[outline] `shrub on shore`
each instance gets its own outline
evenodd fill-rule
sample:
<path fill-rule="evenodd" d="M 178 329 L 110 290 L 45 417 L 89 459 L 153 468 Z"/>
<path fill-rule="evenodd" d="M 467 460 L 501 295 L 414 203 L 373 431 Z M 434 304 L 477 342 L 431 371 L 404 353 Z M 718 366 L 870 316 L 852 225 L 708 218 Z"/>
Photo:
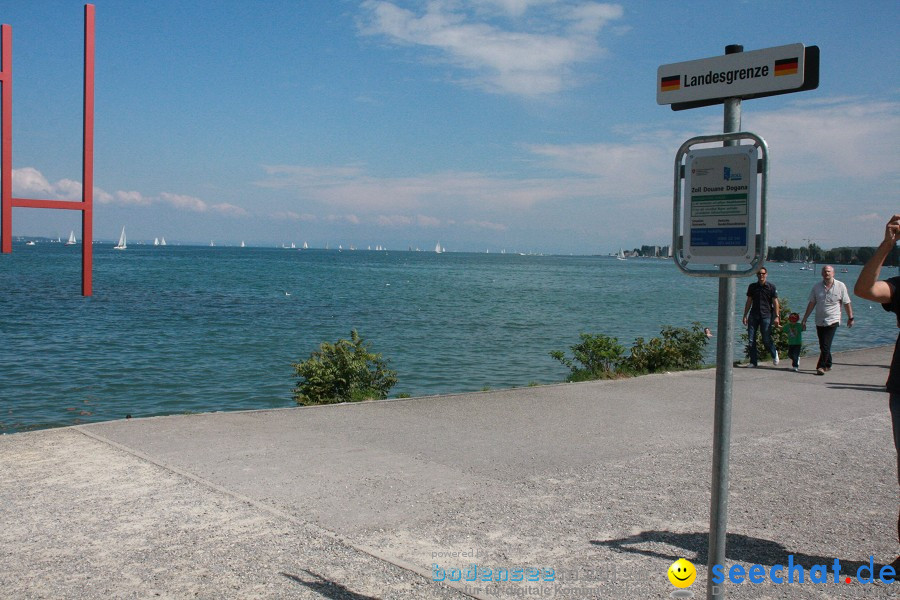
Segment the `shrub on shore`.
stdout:
<path fill-rule="evenodd" d="M 613 378 L 668 371 L 697 369 L 702 367 L 703 352 L 708 340 L 701 323 L 695 321 L 690 328 L 663 327 L 660 336 L 646 341 L 642 337 L 637 338 L 628 355 L 624 355 L 625 349 L 615 338 L 601 334 L 580 333 L 581 343 L 570 347 L 574 359 L 568 359 L 562 351 L 552 351 L 549 355 L 571 369 L 566 381 L 573 382 Z"/>
<path fill-rule="evenodd" d="M 340 339 L 334 344 L 323 342 L 318 351 L 314 351 L 307 360 L 292 364 L 299 379 L 293 390 L 293 398 L 299 405 L 311 405 L 361 401 L 365 400 L 386 398 L 390 390 L 397 382 L 397 373 L 388 367 L 389 362 L 378 353 L 371 352 L 368 345 L 354 328 L 350 340 Z"/>
<path fill-rule="evenodd" d="M 645 342 L 643 338 L 637 338 L 624 366 L 628 370 L 637 374 L 696 369 L 702 367 L 703 351 L 709 341 L 700 322 L 694 322 L 690 328 L 679 328 L 664 326 L 661 331 L 661 337 L 652 338 Z"/>
<path fill-rule="evenodd" d="M 623 360 L 624 346 L 618 343 L 618 339 L 604 334 L 596 334 L 580 333 L 581 342 L 570 347 L 574 360 L 567 358 L 562 351 L 550 351 L 550 356 L 559 361 L 571 370 L 567 381 L 574 382 L 615 377 Z"/>

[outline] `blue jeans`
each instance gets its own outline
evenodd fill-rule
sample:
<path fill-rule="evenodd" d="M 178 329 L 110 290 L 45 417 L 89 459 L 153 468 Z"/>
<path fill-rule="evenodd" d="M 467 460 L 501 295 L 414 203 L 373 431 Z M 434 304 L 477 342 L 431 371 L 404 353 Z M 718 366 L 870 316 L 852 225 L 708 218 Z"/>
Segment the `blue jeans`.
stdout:
<path fill-rule="evenodd" d="M 748 317 L 748 328 L 749 348 L 750 362 L 755 366 L 758 362 L 758 351 L 756 338 L 757 330 L 761 330 L 763 344 L 773 358 L 776 356 L 776 350 L 771 335 L 772 320 L 771 316 L 767 317 L 760 317 L 750 314 Z"/>

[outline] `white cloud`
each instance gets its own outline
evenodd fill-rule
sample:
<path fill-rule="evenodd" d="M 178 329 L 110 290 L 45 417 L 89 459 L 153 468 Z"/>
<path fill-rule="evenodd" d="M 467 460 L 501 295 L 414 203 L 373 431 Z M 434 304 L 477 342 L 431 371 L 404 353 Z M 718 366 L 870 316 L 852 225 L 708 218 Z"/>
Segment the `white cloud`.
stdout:
<path fill-rule="evenodd" d="M 528 147 L 532 153 L 546 160 L 547 165 L 562 171 L 579 174 L 592 178 L 598 194 L 615 197 L 631 197 L 649 194 L 671 185 L 669 181 L 661 179 L 660 175 L 668 169 L 673 169 L 675 149 L 640 141 L 638 142 L 556 145 L 536 145 Z"/>
<path fill-rule="evenodd" d="M 426 228 L 431 227 L 437 227 L 441 225 L 440 219 L 423 215 L 417 215 L 413 216 L 405 215 L 378 215 L 375 220 L 377 225 L 387 227 L 405 227 L 414 226 Z"/>
<path fill-rule="evenodd" d="M 210 206 L 211 210 L 227 216 L 248 216 L 248 212 L 244 209 L 233 204 L 227 203 L 221 203 Z"/>
<path fill-rule="evenodd" d="M 272 218 L 279 220 L 288 220 L 304 222 L 315 222 L 319 219 L 314 215 L 305 213 L 303 214 L 292 211 L 282 211 L 271 214 Z"/>
<path fill-rule="evenodd" d="M 102 204 L 108 204 L 114 201 L 114 196 L 97 187 L 94 187 L 93 194 L 94 200 Z"/>
<path fill-rule="evenodd" d="M 20 198 L 35 199 L 81 201 L 82 197 L 82 184 L 78 181 L 64 178 L 56 182 L 51 182 L 37 169 L 33 167 L 24 167 L 12 170 L 13 195 Z M 144 197 L 138 192 L 130 192 L 120 191 L 111 194 L 100 188 L 95 186 L 93 190 L 93 198 L 96 203 L 109 204 L 113 203 L 143 205 L 150 204 L 152 200 Z"/>
<path fill-rule="evenodd" d="M 354 214 L 343 214 L 345 215 L 329 214 L 324 219 L 325 221 L 331 223 L 340 223 L 342 222 L 356 225 L 362 221 Z"/>
<path fill-rule="evenodd" d="M 416 224 L 421 227 L 437 227 L 441 225 L 441 221 L 438 218 L 421 215 L 417 215 L 415 219 Z"/>
<path fill-rule="evenodd" d="M 520 179 L 473 172 L 447 172 L 400 178 L 378 177 L 363 172 L 357 167 L 352 168 L 355 178 L 348 175 L 349 169 L 330 167 L 320 169 L 298 166 L 294 167 L 280 167 L 271 178 L 256 183 L 262 187 L 294 190 L 301 197 L 332 208 L 347 209 L 355 212 L 383 214 L 387 211 L 402 215 L 412 215 L 424 208 L 459 211 L 493 209 L 524 209 L 539 203 L 558 200 L 573 195 L 580 196 L 598 193 L 597 184 L 580 177 L 570 180 L 555 178 L 536 178 Z M 417 225 L 428 224 L 427 217 L 417 217 Z"/>
<path fill-rule="evenodd" d="M 744 119 L 746 129 L 762 132 L 772 152 L 772 170 L 776 169 L 788 180 L 794 182 L 808 182 L 840 178 L 863 179 L 877 178 L 896 173 L 897 165 L 900 161 L 900 147 L 896 142 L 900 133 L 900 102 L 856 101 L 809 106 L 797 105 L 781 110 L 756 114 L 750 112 Z"/>
<path fill-rule="evenodd" d="M 522 16 L 530 7 L 554 2 L 556 0 L 473 0 L 474 6 L 483 7 L 498 8 L 508 15 L 516 17 Z"/>
<path fill-rule="evenodd" d="M 120 204 L 129 205 L 135 205 L 144 206 L 152 204 L 152 198 L 147 198 L 137 191 L 117 191 L 114 195 L 115 201 Z M 111 196 L 110 201 L 114 199 Z"/>
<path fill-rule="evenodd" d="M 473 227 L 482 229 L 486 229 L 496 231 L 506 231 L 510 228 L 508 226 L 503 224 L 495 223 L 488 221 L 482 221 L 470 220 L 465 222 L 466 225 Z"/>
<path fill-rule="evenodd" d="M 392 227 L 399 227 L 408 226 L 413 223 L 413 217 L 401 215 L 380 215 L 376 218 L 376 222 L 379 226 Z"/>
<path fill-rule="evenodd" d="M 12 182 L 13 194 L 17 197 L 33 199 L 74 200 L 81 200 L 82 185 L 78 182 L 68 179 L 62 179 L 55 183 L 49 182 L 41 172 L 32 167 L 26 167 L 12 170 Z"/>
<path fill-rule="evenodd" d="M 177 208 L 189 210 L 195 212 L 205 212 L 209 209 L 206 202 L 198 198 L 191 196 L 164 192 L 159 195 L 162 200 Z"/>
<path fill-rule="evenodd" d="M 426 48 L 437 53 L 439 57 L 471 74 L 471 82 L 489 91 L 532 97 L 558 93 L 576 83 L 574 67 L 602 55 L 603 51 L 597 42 L 597 35 L 605 25 L 624 16 L 620 5 L 593 3 L 550 3 L 521 0 L 478 1 L 465 3 L 437 0 L 427 3 L 424 13 L 419 14 L 383 0 L 367 0 L 362 5 L 364 13 L 361 29 L 364 34 L 383 36 L 395 43 Z M 512 15 L 521 16 L 534 7 L 549 6 L 533 19 L 522 19 L 502 24 L 466 7 L 487 5 L 498 5 Z"/>
<path fill-rule="evenodd" d="M 233 204 L 225 203 L 210 204 L 203 200 L 193 196 L 164 192 L 160 194 L 160 199 L 178 209 L 201 213 L 208 212 L 213 212 L 227 216 L 248 216 L 249 213 L 244 209 Z"/>

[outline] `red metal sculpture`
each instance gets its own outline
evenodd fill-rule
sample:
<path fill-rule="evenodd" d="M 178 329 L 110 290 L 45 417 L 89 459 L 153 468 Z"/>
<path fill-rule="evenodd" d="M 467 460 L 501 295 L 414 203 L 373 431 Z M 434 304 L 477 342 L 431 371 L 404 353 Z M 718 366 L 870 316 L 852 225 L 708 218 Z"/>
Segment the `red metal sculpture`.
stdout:
<path fill-rule="evenodd" d="M 4 253 L 12 253 L 12 207 L 19 207 L 82 210 L 82 296 L 92 296 L 92 290 L 93 148 L 94 113 L 94 63 L 95 45 L 94 6 L 88 3 L 84 8 L 84 74 L 82 202 L 16 198 L 12 197 L 12 30 L 10 25 L 0 25 L 0 89 L 2 96 L 0 103 L 0 174 L 2 181 L 0 185 L 0 250 Z"/>

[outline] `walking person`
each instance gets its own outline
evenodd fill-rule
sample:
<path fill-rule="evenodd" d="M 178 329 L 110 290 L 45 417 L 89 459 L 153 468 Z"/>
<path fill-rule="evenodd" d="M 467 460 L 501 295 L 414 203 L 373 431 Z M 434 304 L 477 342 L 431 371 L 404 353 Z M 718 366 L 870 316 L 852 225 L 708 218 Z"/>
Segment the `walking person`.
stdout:
<path fill-rule="evenodd" d="M 778 366 L 779 360 L 778 353 L 771 335 L 772 326 L 780 326 L 780 309 L 775 285 L 767 281 L 767 269 L 763 266 L 757 273 L 758 281 L 749 285 L 747 291 L 747 299 L 743 312 L 743 324 L 748 327 L 750 367 L 758 367 L 757 330 L 761 331 L 763 344 L 773 358 L 773 364 Z"/>
<path fill-rule="evenodd" d="M 792 363 L 792 370 L 799 373 L 799 360 L 802 349 L 802 327 L 799 321 L 799 314 L 795 312 L 791 312 L 788 318 L 788 322 L 783 326 L 783 330 L 787 333 L 788 343 L 788 354 Z"/>
<path fill-rule="evenodd" d="M 837 329 L 841 322 L 841 307 L 843 306 L 847 314 L 848 321 L 847 326 L 852 328 L 854 320 L 849 292 L 844 284 L 834 278 L 834 268 L 828 264 L 822 268 L 822 280 L 814 285 L 809 296 L 809 302 L 802 320 L 802 329 L 806 331 L 806 323 L 811 312 L 815 309 L 815 316 L 816 330 L 819 342 L 820 354 L 817 364 L 816 375 L 823 375 L 832 368 L 831 346 Z"/>
<path fill-rule="evenodd" d="M 900 328 L 900 277 L 893 277 L 886 280 L 879 281 L 880 270 L 886 258 L 891 252 L 900 236 L 900 215 L 893 215 L 886 225 L 884 238 L 874 254 L 865 265 L 854 287 L 854 293 L 859 297 L 880 303 L 886 311 L 893 312 L 897 317 L 897 323 Z M 897 453 L 898 485 L 900 485 L 900 336 L 898 336 L 885 389 L 889 394 L 889 408 L 891 415 L 895 449 Z M 900 555 L 891 564 L 896 569 L 900 570 Z M 900 543 L 900 514 L 898 514 L 898 543 Z"/>

